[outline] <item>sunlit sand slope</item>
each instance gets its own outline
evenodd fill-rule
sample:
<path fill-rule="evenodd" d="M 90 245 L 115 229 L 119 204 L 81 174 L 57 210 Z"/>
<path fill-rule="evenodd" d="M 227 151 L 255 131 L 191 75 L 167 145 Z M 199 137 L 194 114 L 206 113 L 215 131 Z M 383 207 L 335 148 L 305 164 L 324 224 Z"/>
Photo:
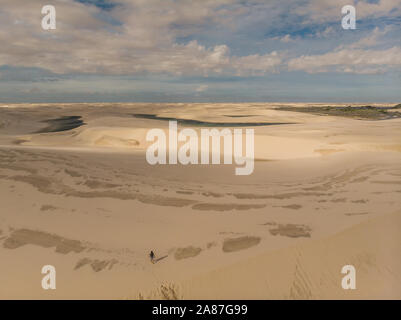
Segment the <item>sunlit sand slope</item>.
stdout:
<path fill-rule="evenodd" d="M 0 107 L 0 298 L 79 298 L 211 298 L 305 299 L 326 298 L 400 298 L 401 118 L 379 120 L 354 118 L 351 109 L 351 116 L 320 115 L 300 104 L 83 104 L 57 105 L 12 105 Z M 235 176 L 236 165 L 151 165 L 146 161 L 145 152 L 150 143 L 145 137 L 149 129 L 160 128 L 167 133 L 169 119 L 177 119 L 179 129 L 190 127 L 197 132 L 204 127 L 255 129 L 255 165 L 253 173 L 247 176 Z M 342 290 L 341 285 L 341 267 L 349 264 L 356 266 L 357 290 Z M 41 268 L 49 263 L 57 269 L 57 290 L 43 290 Z M 151 263 L 148 255 L 152 249 L 156 254 L 155 263 Z"/>

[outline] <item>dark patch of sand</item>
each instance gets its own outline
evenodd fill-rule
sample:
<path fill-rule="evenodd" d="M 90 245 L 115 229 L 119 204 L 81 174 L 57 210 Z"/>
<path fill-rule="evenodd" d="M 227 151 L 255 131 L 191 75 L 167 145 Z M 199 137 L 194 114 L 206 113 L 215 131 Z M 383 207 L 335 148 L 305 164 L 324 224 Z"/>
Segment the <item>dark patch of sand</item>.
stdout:
<path fill-rule="evenodd" d="M 282 206 L 280 207 L 285 208 L 295 210 L 300 210 L 298 209 L 302 208 L 302 206 L 297 204 L 293 204 L 289 205 Z"/>
<path fill-rule="evenodd" d="M 346 216 L 352 216 L 361 215 L 365 215 L 369 213 L 367 212 L 363 212 L 359 213 L 345 213 Z"/>
<path fill-rule="evenodd" d="M 42 211 L 56 210 L 57 208 L 57 207 L 50 205 L 42 205 L 40 209 Z"/>
<path fill-rule="evenodd" d="M 182 194 L 191 195 L 195 193 L 191 191 L 181 191 L 179 190 L 175 192 L 178 194 Z"/>
<path fill-rule="evenodd" d="M 110 188 L 114 188 L 119 186 L 120 185 L 110 183 L 106 183 L 98 180 L 93 180 L 89 179 L 84 182 L 84 185 L 92 189 L 96 189 L 101 188 L 105 189 Z"/>
<path fill-rule="evenodd" d="M 25 229 L 18 229 L 11 232 L 10 237 L 7 237 L 3 244 L 3 247 L 9 249 L 15 249 L 29 244 L 47 248 L 55 247 L 57 249 L 55 251 L 59 253 L 66 254 L 70 252 L 74 252 L 77 253 L 82 252 L 85 248 L 80 241 L 76 240 L 72 240 L 60 237 L 60 236 L 44 232 Z"/>
<path fill-rule="evenodd" d="M 266 205 L 264 204 L 221 204 L 203 203 L 199 203 L 201 204 L 196 204 L 192 206 L 192 209 L 196 210 L 207 211 L 223 211 L 240 210 L 240 211 L 244 210 L 257 209 L 266 207 Z"/>
<path fill-rule="evenodd" d="M 93 260 L 88 258 L 81 258 L 77 263 L 74 269 L 75 270 L 77 270 L 82 267 L 86 265 L 90 265 L 93 271 L 97 272 L 101 271 L 105 269 L 111 270 L 114 265 L 115 264 L 119 262 L 115 259 L 107 260 L 96 260 L 98 259 Z"/>
<path fill-rule="evenodd" d="M 68 169 L 64 169 L 65 172 L 72 177 L 82 177 L 82 174 L 81 174 L 76 171 Z"/>
<path fill-rule="evenodd" d="M 18 175 L 16 176 L 7 177 L 6 179 L 15 181 L 28 183 L 39 190 L 39 191 L 44 193 L 53 194 L 84 198 L 113 198 L 123 200 L 137 200 L 143 203 L 163 206 L 184 207 L 196 203 L 196 201 L 188 199 L 164 197 L 165 196 L 157 195 L 136 194 L 111 190 L 99 191 L 79 191 L 63 184 L 61 182 L 54 179 L 48 178 L 38 175 L 34 175 L 22 176 Z"/>
<path fill-rule="evenodd" d="M 183 248 L 178 248 L 175 252 L 174 256 L 176 260 L 186 259 L 189 258 L 194 257 L 200 254 L 202 250 L 201 248 L 193 247 L 194 246 L 191 246 Z"/>
<path fill-rule="evenodd" d="M 309 237 L 311 236 L 310 232 L 311 228 L 305 225 L 291 224 L 278 224 L 274 228 L 269 230 L 271 234 L 275 236 L 277 235 L 289 237 L 293 238 L 304 237 Z"/>
<path fill-rule="evenodd" d="M 350 201 L 353 203 L 366 203 L 370 201 L 366 199 L 359 199 L 361 200 L 356 200 Z"/>
<path fill-rule="evenodd" d="M 327 196 L 332 194 L 330 194 L 313 192 L 290 192 L 292 193 L 287 193 L 272 195 L 249 194 L 245 193 L 234 193 L 233 196 L 238 199 L 289 199 L 294 197 L 307 196 Z"/>
<path fill-rule="evenodd" d="M 259 244 L 261 240 L 259 237 L 248 236 L 244 236 L 242 237 L 225 239 L 223 243 L 223 247 L 222 248 L 223 252 L 233 252 L 250 248 Z"/>
<path fill-rule="evenodd" d="M 380 184 L 390 184 L 401 185 L 401 181 L 371 181 L 371 183 Z"/>

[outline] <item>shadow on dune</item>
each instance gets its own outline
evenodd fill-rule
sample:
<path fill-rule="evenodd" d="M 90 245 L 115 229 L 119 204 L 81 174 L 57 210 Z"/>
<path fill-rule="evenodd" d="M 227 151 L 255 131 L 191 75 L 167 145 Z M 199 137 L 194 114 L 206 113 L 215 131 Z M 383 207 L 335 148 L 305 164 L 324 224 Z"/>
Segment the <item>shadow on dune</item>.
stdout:
<path fill-rule="evenodd" d="M 155 120 L 170 121 L 177 121 L 178 124 L 185 125 L 193 126 L 212 127 L 245 127 L 264 126 L 275 125 L 292 124 L 292 123 L 258 122 L 209 122 L 190 119 L 182 119 L 171 117 L 160 117 L 154 114 L 133 114 L 134 117 L 139 118 Z"/>
<path fill-rule="evenodd" d="M 48 126 L 35 132 L 36 133 L 46 133 L 66 131 L 85 125 L 84 121 L 81 118 L 81 116 L 64 116 L 59 118 L 53 119 L 43 120 L 42 122 L 50 124 Z"/>
<path fill-rule="evenodd" d="M 156 263 L 168 257 L 168 255 L 166 255 L 159 258 L 155 259 L 154 258 L 154 263 Z"/>

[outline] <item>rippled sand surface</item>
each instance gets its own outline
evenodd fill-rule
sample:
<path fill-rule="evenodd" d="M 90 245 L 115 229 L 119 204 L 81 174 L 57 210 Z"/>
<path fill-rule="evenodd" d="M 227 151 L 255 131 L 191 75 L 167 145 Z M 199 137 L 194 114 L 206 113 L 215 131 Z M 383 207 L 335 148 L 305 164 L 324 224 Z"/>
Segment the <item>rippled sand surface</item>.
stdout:
<path fill-rule="evenodd" d="M 327 104 L 261 104 L 72 104 L 0 106 L 0 194 L 2 206 L 0 217 L 0 298 L 110 298 L 114 299 L 161 298 L 254 298 L 258 299 L 373 298 L 401 298 L 401 292 L 401 229 L 401 119 L 371 120 L 302 112 L 295 108 L 327 106 Z M 178 119 L 179 129 L 190 127 L 199 132 L 202 127 L 231 128 L 255 128 L 255 169 L 251 176 L 235 176 L 235 165 L 149 165 L 144 155 L 150 143 L 145 140 L 148 129 L 159 128 L 167 132 L 170 119 Z M 41 267 L 48 264 L 57 268 L 57 289 L 46 291 L 41 288 Z M 357 269 L 357 290 L 341 289 L 341 267 L 349 263 Z M 148 255 L 152 249 L 157 254 L 152 264 Z"/>

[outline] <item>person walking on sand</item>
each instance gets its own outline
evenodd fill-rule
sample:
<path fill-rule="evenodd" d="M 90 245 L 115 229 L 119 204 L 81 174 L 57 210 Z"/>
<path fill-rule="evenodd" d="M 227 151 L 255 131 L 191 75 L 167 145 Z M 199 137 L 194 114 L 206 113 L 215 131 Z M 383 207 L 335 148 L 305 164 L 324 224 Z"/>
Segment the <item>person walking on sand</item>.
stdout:
<path fill-rule="evenodd" d="M 150 259 L 152 263 L 155 263 L 155 260 L 154 262 L 155 255 L 153 251 L 151 251 L 149 255 Z"/>

